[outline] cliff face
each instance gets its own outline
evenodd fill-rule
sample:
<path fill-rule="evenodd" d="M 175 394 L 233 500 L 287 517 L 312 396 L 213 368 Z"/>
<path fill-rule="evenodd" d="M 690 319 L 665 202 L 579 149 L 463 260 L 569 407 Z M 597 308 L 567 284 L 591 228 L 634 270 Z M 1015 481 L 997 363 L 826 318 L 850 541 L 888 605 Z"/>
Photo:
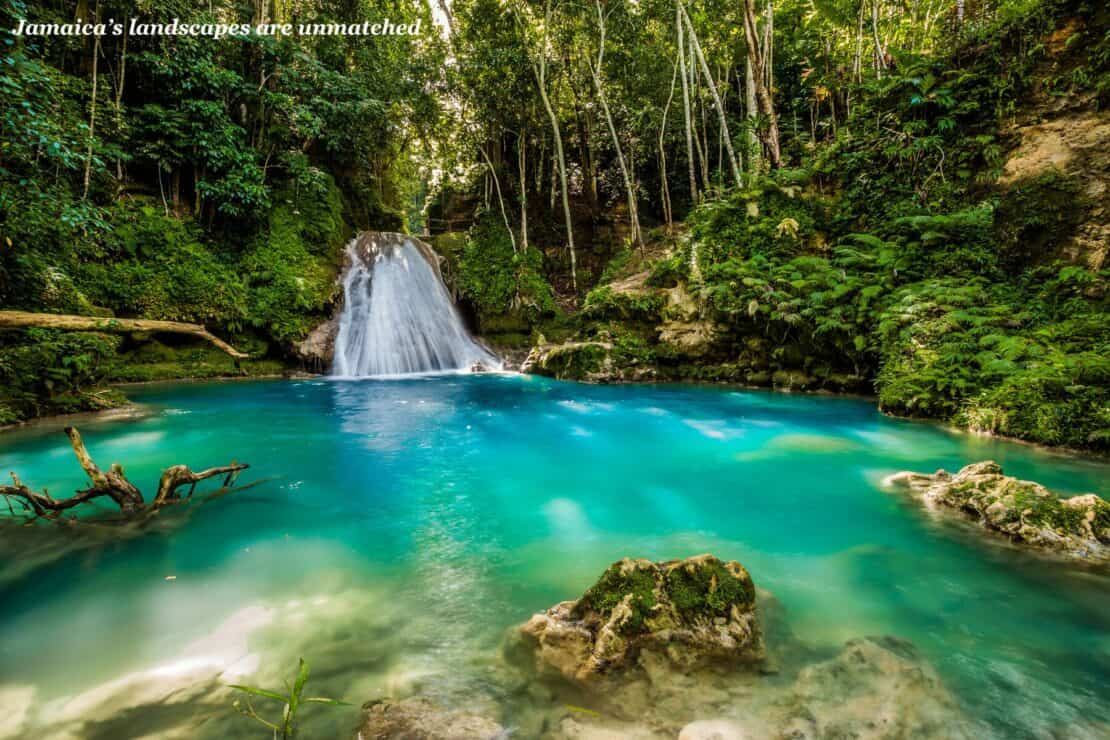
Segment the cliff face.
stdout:
<path fill-rule="evenodd" d="M 1040 247 L 1042 257 L 1063 259 L 1098 271 L 1105 265 L 1110 235 L 1110 113 L 1095 91 L 1076 92 L 1066 81 L 1088 73 L 1093 63 L 1089 40 L 1100 31 L 1078 18 L 1067 18 L 1043 42 L 1047 52 L 1045 59 L 1034 68 L 1032 93 L 1019 102 L 1010 120 L 1002 122 L 1002 138 L 1011 145 L 998 184 L 1002 196 L 1001 211 L 1003 216 L 1021 222 L 1026 207 L 1040 205 L 1032 200 L 1042 200 L 1056 215 L 1054 222 L 1030 224 L 1033 228 L 1014 237 L 1035 242 L 1027 247 L 1035 251 Z"/>

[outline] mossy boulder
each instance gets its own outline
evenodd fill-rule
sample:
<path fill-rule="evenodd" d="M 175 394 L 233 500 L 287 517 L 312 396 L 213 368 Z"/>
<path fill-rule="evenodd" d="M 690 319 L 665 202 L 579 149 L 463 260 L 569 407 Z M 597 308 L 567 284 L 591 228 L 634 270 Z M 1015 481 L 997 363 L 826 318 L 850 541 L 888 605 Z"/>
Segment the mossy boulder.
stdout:
<path fill-rule="evenodd" d="M 666 670 L 687 671 L 714 666 L 761 666 L 766 658 L 761 630 L 756 615 L 756 589 L 743 565 L 706 554 L 681 560 L 662 562 L 627 558 L 612 564 L 579 600 L 560 603 L 543 613 L 537 614 L 518 629 L 518 644 L 539 674 L 556 676 L 582 686 L 592 685 L 600 680 L 638 669 L 653 677 Z"/>
<path fill-rule="evenodd" d="M 887 483 L 907 489 L 931 507 L 959 513 L 982 524 L 985 531 L 1005 536 L 1015 543 L 1093 563 L 1110 564 L 1110 505 L 1094 493 L 1063 499 L 1039 484 L 1004 475 L 1000 466 L 990 460 L 968 465 L 954 475 L 940 469 L 933 475 L 903 472 L 887 478 Z"/>

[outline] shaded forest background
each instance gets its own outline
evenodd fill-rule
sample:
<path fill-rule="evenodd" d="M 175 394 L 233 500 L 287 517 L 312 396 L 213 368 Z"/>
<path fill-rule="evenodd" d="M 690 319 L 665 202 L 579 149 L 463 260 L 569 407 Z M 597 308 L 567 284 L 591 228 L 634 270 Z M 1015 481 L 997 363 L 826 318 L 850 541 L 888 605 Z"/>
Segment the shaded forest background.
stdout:
<path fill-rule="evenodd" d="M 360 229 L 424 232 L 446 259 L 448 278 L 473 328 L 509 355 L 536 347 L 534 370 L 565 378 L 698 380 L 877 393 L 882 409 L 1055 445 L 1110 448 L 1110 331 L 1106 269 L 1110 32 L 1103 4 L 1073 0 L 796 0 L 678 3 L 667 0 L 444 0 L 60 1 L 0 0 L 0 97 L 0 307 L 54 313 L 199 322 L 253 357 L 239 362 L 202 344 L 167 335 L 0 331 L 0 424 L 120 403 L 115 382 L 285 372 L 307 361 L 299 343 L 336 309 L 343 244 Z M 137 16 L 155 22 L 359 22 L 380 19 L 423 23 L 420 37 L 72 38 L 13 37 L 17 19 L 52 23 Z"/>

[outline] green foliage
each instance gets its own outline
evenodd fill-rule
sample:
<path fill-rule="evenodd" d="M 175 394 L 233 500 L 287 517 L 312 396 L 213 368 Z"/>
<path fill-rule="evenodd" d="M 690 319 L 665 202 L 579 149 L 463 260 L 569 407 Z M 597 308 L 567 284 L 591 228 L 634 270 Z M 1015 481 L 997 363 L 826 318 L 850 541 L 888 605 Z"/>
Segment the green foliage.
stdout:
<path fill-rule="evenodd" d="M 483 326 L 496 316 L 511 313 L 522 315 L 529 323 L 535 324 L 542 318 L 555 312 L 554 294 L 543 274 L 543 254 L 534 248 L 522 252 L 514 249 L 504 226 L 490 215 L 477 222 L 468 234 L 458 265 L 458 284 L 461 294 L 477 308 L 480 322 Z"/>
<path fill-rule="evenodd" d="M 660 260 L 652 264 L 650 273 L 645 284 L 651 287 L 672 288 L 682 282 L 689 280 L 689 256 L 680 252 L 666 259 Z"/>
<path fill-rule="evenodd" d="M 69 413 L 107 408 L 118 404 L 121 398 L 118 392 L 103 390 L 91 391 L 103 378 L 105 361 L 116 352 L 121 340 L 117 336 L 94 333 L 80 333 L 39 329 L 0 332 L 0 418 L 4 424 L 47 414 Z"/>
<path fill-rule="evenodd" d="M 1085 211 L 1079 185 L 1075 180 L 1055 171 L 1051 171 L 1014 183 L 1005 190 L 995 212 L 995 228 L 1000 262 L 1009 272 L 1018 271 L 1055 257 L 1055 247 L 1067 239 L 1079 223 Z"/>
<path fill-rule="evenodd" d="M 881 406 L 898 413 L 949 418 L 976 429 L 1057 445 L 1106 448 L 1110 435 L 1110 318 L 1106 312 L 1107 281 L 1105 272 L 1094 281 L 1089 273 L 1081 280 L 1085 294 L 1060 302 L 1060 295 L 1083 268 L 1064 267 L 1046 281 L 1044 274 L 1031 275 L 1026 290 L 976 281 L 940 280 L 908 286 L 897 293 L 878 325 L 885 360 L 878 376 Z"/>
<path fill-rule="evenodd" d="M 330 177 L 325 177 L 316 188 L 282 193 L 278 203 L 270 212 L 267 226 L 242 256 L 241 269 L 247 281 L 247 316 L 251 325 L 264 331 L 280 344 L 288 344 L 303 339 L 310 329 L 324 317 L 334 297 L 341 247 L 350 232 L 343 221 L 341 197 Z"/>
<path fill-rule="evenodd" d="M 801 253 L 816 236 L 819 207 L 814 200 L 799 197 L 800 189 L 798 185 L 782 185 L 772 178 L 764 177 L 757 180 L 751 187 L 732 193 L 722 200 L 708 202 L 693 211 L 689 219 L 691 235 L 699 244 L 699 257 L 706 263 L 721 262 L 730 258 L 771 257 L 788 257 Z"/>
<path fill-rule="evenodd" d="M 97 240 L 82 246 L 78 254 L 74 283 L 91 302 L 120 315 L 231 326 L 238 326 L 247 313 L 244 303 L 245 287 L 232 261 L 232 255 L 218 253 L 206 240 L 200 229 L 190 222 L 170 217 L 151 204 L 126 204 L 112 210 L 109 229 Z"/>
<path fill-rule="evenodd" d="M 608 284 L 591 291 L 587 296 L 583 308 L 585 315 L 591 319 L 610 320 L 621 320 L 630 322 L 653 323 L 658 321 L 664 304 L 664 299 L 657 291 L 614 291 Z"/>
<path fill-rule="evenodd" d="M 285 683 L 287 693 L 283 694 L 279 692 L 243 685 L 230 685 L 230 687 L 247 695 L 244 699 L 235 701 L 233 705 L 235 709 L 245 716 L 263 725 L 272 731 L 275 738 L 279 736 L 284 740 L 295 737 L 298 731 L 297 718 L 300 709 L 306 704 L 318 704 L 332 706 L 343 706 L 345 702 L 323 697 L 304 697 L 303 694 L 310 672 L 309 666 L 302 657 L 298 665 L 298 672 L 293 684 Z M 253 706 L 251 697 L 258 697 L 279 702 L 283 705 L 281 719 L 274 721 L 269 721 L 258 715 Z"/>

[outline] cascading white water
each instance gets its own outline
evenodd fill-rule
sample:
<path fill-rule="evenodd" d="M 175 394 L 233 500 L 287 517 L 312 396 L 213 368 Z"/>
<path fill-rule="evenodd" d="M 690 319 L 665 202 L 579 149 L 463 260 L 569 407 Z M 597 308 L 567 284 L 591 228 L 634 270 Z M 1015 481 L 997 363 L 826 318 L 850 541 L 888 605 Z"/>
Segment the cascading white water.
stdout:
<path fill-rule="evenodd" d="M 480 365 L 486 369 L 501 369 L 501 361 L 470 336 L 437 273 L 411 239 L 399 237 L 380 241 L 361 251 L 357 240 L 347 247 L 349 267 L 343 281 L 345 303 L 340 316 L 332 374 L 341 377 L 387 376 L 465 370 Z"/>

